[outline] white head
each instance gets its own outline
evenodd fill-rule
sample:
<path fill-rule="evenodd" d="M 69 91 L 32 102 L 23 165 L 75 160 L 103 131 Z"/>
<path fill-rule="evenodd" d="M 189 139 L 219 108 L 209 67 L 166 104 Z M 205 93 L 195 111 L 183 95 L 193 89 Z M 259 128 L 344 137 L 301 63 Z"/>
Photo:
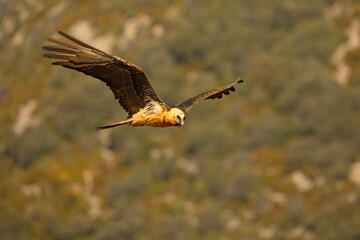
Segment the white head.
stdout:
<path fill-rule="evenodd" d="M 173 108 L 169 111 L 169 115 L 170 113 L 171 117 L 173 117 L 175 122 L 180 126 L 183 126 L 185 119 L 185 114 L 181 109 L 177 108 Z"/>

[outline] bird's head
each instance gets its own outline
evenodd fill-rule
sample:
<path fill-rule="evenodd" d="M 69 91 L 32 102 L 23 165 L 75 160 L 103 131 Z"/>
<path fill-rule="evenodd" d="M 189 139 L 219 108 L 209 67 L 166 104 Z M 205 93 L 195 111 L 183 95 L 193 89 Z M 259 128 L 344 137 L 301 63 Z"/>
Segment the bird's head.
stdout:
<path fill-rule="evenodd" d="M 185 114 L 181 109 L 177 108 L 172 108 L 169 113 L 170 113 L 171 117 L 174 119 L 175 123 L 179 126 L 183 126 L 185 119 Z"/>

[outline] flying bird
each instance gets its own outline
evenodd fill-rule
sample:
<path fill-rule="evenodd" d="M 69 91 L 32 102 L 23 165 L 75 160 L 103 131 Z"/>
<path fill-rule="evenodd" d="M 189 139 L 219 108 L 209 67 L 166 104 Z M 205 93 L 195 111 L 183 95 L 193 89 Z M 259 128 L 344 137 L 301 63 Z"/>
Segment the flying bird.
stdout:
<path fill-rule="evenodd" d="M 62 31 L 57 32 L 71 41 L 64 41 L 52 38 L 46 38 L 47 41 L 57 44 L 52 46 L 44 46 L 41 48 L 51 53 L 44 54 L 44 57 L 59 60 L 52 63 L 54 65 L 58 65 L 75 70 L 99 79 L 107 84 L 120 104 L 128 113 L 128 117 L 126 120 L 111 124 L 98 127 L 98 129 L 104 129 L 122 125 L 137 126 L 166 127 L 181 126 L 184 124 L 186 113 L 196 104 L 203 100 L 208 99 L 222 98 L 223 94 L 228 95 L 231 91 L 235 91 L 234 85 L 244 81 L 239 78 L 233 83 L 220 88 L 209 90 L 186 100 L 174 106 L 169 105 L 162 101 L 156 93 L 147 78 L 143 70 L 139 67 L 121 58 L 109 54 L 85 43 Z"/>

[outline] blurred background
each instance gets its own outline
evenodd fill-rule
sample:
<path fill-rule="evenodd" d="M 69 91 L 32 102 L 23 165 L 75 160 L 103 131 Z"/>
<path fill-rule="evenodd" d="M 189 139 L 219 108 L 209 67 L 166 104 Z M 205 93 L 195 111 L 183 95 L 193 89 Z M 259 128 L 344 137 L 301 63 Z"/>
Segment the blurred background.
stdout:
<path fill-rule="evenodd" d="M 287 0 L 259 1 L 177 0 L 88 1 L 0 0 L 0 239 L 101 239 L 163 239 L 186 240 L 207 239 L 214 240 L 251 239 L 360 239 L 360 2 L 336 0 Z M 122 120 L 127 116 L 104 83 L 80 73 L 51 65 L 51 61 L 42 57 L 44 51 L 39 47 L 50 44 L 44 40 L 48 36 L 60 38 L 56 30 L 62 30 L 98 48 L 126 59 L 143 68 L 160 96 L 169 104 L 174 104 L 203 91 L 233 82 L 241 74 L 245 82 L 237 86 L 237 91 L 221 100 L 205 101 L 190 110 L 184 127 L 163 129 L 122 127 L 95 132 L 97 126 Z"/>

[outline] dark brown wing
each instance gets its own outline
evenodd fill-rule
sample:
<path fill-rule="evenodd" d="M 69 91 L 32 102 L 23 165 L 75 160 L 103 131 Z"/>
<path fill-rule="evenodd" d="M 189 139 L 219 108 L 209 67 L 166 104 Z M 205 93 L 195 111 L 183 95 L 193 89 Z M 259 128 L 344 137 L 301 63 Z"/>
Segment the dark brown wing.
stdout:
<path fill-rule="evenodd" d="M 167 106 L 158 96 L 155 92 L 142 69 L 131 63 L 118 57 L 110 55 L 83 42 L 63 32 L 57 31 L 62 35 L 75 43 L 67 42 L 51 38 L 46 38 L 49 41 L 57 44 L 61 46 L 47 46 L 41 47 L 45 50 L 56 53 L 49 53 L 44 55 L 44 57 L 61 60 L 51 63 L 55 65 L 60 65 L 64 67 L 74 69 L 99 79 L 106 83 L 110 88 L 121 105 L 129 114 L 131 116 L 145 106 L 150 100 L 155 101 L 163 105 Z"/>
<path fill-rule="evenodd" d="M 241 78 L 239 78 L 233 83 L 225 86 L 221 88 L 218 88 L 207 91 L 200 94 L 194 97 L 188 99 L 176 105 L 175 107 L 181 108 L 187 111 L 191 108 L 196 104 L 203 100 L 208 99 L 222 98 L 223 94 L 228 95 L 230 94 L 230 91 L 235 91 L 235 90 L 234 86 L 239 83 L 240 83 L 244 81 L 239 79 Z"/>

